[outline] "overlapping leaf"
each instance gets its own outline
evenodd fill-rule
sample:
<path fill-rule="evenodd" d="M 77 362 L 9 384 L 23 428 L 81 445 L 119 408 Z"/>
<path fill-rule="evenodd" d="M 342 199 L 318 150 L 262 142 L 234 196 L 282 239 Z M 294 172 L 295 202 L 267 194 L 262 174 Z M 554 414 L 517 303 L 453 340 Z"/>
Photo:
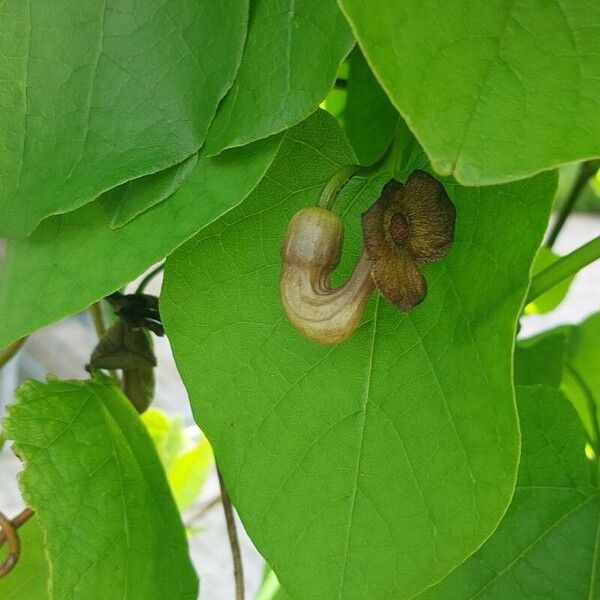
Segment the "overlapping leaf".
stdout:
<path fill-rule="evenodd" d="M 497 530 L 481 549 L 437 586 L 419 596 L 419 600 L 453 599 L 457 600 L 523 598 L 563 598 L 587 600 L 598 598 L 600 594 L 600 575 L 597 558 L 600 550 L 600 499 L 597 489 L 590 487 L 590 470 L 598 471 L 597 461 L 587 460 L 584 453 L 586 439 L 582 425 L 572 407 L 562 393 L 546 384 L 517 387 L 518 404 L 523 440 L 521 461 L 515 494 L 509 510 Z M 548 340 L 559 338 L 555 335 L 529 348 L 528 352 L 517 357 L 520 362 L 519 371 L 530 373 L 530 382 L 548 380 L 548 373 L 538 369 L 547 356 L 548 366 L 552 378 L 562 370 L 552 358 L 556 350 Z"/>
<path fill-rule="evenodd" d="M 340 62 L 350 50 L 354 41 L 348 26 L 334 0 L 257 0 L 251 3 L 248 36 L 241 65 L 235 83 L 222 103 L 207 138 L 208 151 L 215 154 L 227 148 L 243 145 L 281 131 L 297 123 L 311 114 L 323 99 L 332 85 Z"/>
<path fill-rule="evenodd" d="M 366 57 L 390 98 L 406 120 L 430 158 L 434 169 L 441 174 L 453 174 L 459 182 L 468 185 L 500 183 L 528 176 L 564 163 L 600 155 L 600 44 L 600 4 L 587 0 L 551 0 L 541 3 L 530 2 L 470 0 L 459 2 L 409 0 L 400 2 L 352 0 L 339 0 Z"/>
<path fill-rule="evenodd" d="M 59 0 L 35 2 L 9 0 L 0 6 L 0 54 L 3 68 L 0 83 L 2 122 L 0 149 L 0 236 L 22 236 L 30 233 L 44 217 L 72 210 L 96 198 L 100 193 L 126 181 L 164 169 L 187 158 L 199 149 L 220 100 L 232 84 L 241 58 L 247 28 L 248 0 L 162 2 L 158 0 L 131 1 Z"/>
<path fill-rule="evenodd" d="M 73 212 L 48 219 L 26 240 L 10 240 L 0 282 L 0 347 L 47 324 L 86 307 L 91 303 L 121 287 L 165 256 L 204 226 L 243 200 L 258 182 L 273 159 L 279 146 L 280 138 L 274 137 L 240 149 L 231 150 L 216 158 L 199 158 L 197 165 L 179 190 L 169 198 L 116 230 L 111 228 L 111 215 L 105 211 L 102 199 Z"/>
<path fill-rule="evenodd" d="M 520 446 L 511 380 L 514 327 L 527 289 L 529 268 L 545 228 L 556 182 L 554 175 L 544 175 L 520 183 L 484 189 L 467 189 L 446 180 L 446 188 L 458 211 L 455 245 L 445 261 L 425 268 L 430 290 L 426 300 L 411 313 L 402 314 L 384 301 L 374 298 L 363 324 L 346 343 L 325 348 L 304 339 L 288 324 L 279 304 L 279 246 L 290 217 L 300 208 L 315 203 L 326 180 L 343 164 L 355 160 L 331 118 L 319 113 L 293 130 L 263 182 L 241 206 L 213 224 L 168 259 L 162 301 L 163 317 L 197 420 L 210 439 L 231 494 L 248 531 L 293 598 L 408 598 L 445 576 L 491 535 L 511 498 Z M 374 201 L 388 176 L 350 183 L 336 208 L 344 212 L 347 229 L 341 277 L 345 276 L 359 253 L 359 214 Z M 404 180 L 422 157 L 409 142 L 400 147 L 398 178 Z"/>
<path fill-rule="evenodd" d="M 15 451 L 25 460 L 25 469 L 19 482 L 26 502 L 35 509 L 40 526 L 45 534 L 47 554 L 51 569 L 50 593 L 52 598 L 126 598 L 130 600 L 197 599 L 198 583 L 189 558 L 184 530 L 153 444 L 130 403 L 118 388 L 107 379 L 84 382 L 70 381 L 28 382 L 18 391 L 18 403 L 12 407 L 5 422 L 7 436 L 15 441 Z"/>
<path fill-rule="evenodd" d="M 138 178 L 116 187 L 101 196 L 101 203 L 111 218 L 110 224 L 113 229 L 123 226 L 140 214 L 166 199 L 178 190 L 196 166 L 198 159 L 198 154 L 194 154 L 183 161 L 169 168 L 154 174 Z"/>

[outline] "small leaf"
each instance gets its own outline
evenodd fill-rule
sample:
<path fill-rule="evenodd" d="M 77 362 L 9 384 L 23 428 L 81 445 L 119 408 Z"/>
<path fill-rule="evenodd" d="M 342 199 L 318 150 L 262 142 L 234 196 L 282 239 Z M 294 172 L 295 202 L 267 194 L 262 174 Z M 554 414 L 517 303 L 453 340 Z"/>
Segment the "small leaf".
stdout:
<path fill-rule="evenodd" d="M 213 463 L 213 451 L 208 441 L 204 435 L 199 442 L 176 457 L 167 473 L 169 483 L 179 510 L 183 512 L 189 508 L 197 498 L 206 480 L 209 470 Z"/>
<path fill-rule="evenodd" d="M 216 117 L 211 125 L 206 144 L 210 154 L 217 154 L 227 148 L 243 145 L 279 132 L 296 124 L 314 112 L 333 84 L 339 64 L 350 50 L 354 42 L 352 35 L 334 0 L 285 0 L 278 2 L 267 0 L 257 0 L 251 3 L 248 36 L 241 65 L 235 82 L 220 106 Z"/>
<path fill-rule="evenodd" d="M 600 47 L 599 43 L 600 3 L 576 0 L 543 3 L 471 0 L 456 2 L 431 2 L 424 6 L 421 0 L 387 1 L 339 0 L 367 60 L 388 96 L 407 122 L 429 157 L 436 173 L 453 176 L 463 185 L 487 185 L 520 179 L 565 163 L 600 155 Z"/>
<path fill-rule="evenodd" d="M 151 408 L 143 413 L 141 416 L 142 421 L 147 428 L 149 434 L 155 445 L 166 472 L 168 473 L 173 463 L 182 450 L 185 441 L 183 433 L 183 423 L 181 418 L 177 416 L 170 418 L 166 413 L 159 409 Z"/>
<path fill-rule="evenodd" d="M 20 479 L 21 490 L 26 501 L 35 511 L 45 538 L 51 575 L 50 592 L 52 598 L 126 598 L 130 600 L 162 600 L 169 598 L 197 600 L 198 583 L 189 558 L 184 530 L 153 445 L 139 418 L 123 394 L 107 377 L 84 382 L 74 381 L 27 382 L 17 391 L 17 404 L 9 408 L 9 416 L 5 421 L 7 436 L 15 442 L 14 450 L 26 463 Z"/>
<path fill-rule="evenodd" d="M 199 443 L 189 444 L 189 427 L 183 430 L 181 418 L 177 417 L 170 418 L 167 414 L 157 409 L 149 409 L 142 416 L 142 420 L 146 426 L 157 448 L 166 473 L 171 489 L 180 512 L 186 511 L 196 499 L 206 480 L 210 467 L 213 463 L 213 453 L 208 441 L 203 435 Z"/>

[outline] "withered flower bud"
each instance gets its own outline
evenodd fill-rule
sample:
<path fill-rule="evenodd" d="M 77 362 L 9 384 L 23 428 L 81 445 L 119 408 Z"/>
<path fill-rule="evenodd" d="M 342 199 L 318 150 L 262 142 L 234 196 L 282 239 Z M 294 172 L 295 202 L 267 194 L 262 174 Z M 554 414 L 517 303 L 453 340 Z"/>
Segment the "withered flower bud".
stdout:
<path fill-rule="evenodd" d="M 401 310 L 408 311 L 424 300 L 427 290 L 427 284 L 418 267 L 419 263 L 435 262 L 446 255 L 453 241 L 455 221 L 455 208 L 441 184 L 428 173 L 418 170 L 412 173 L 405 185 L 393 180 L 385 185 L 378 200 L 362 215 L 363 237 L 367 255 L 374 263 L 371 274 L 376 286 L 381 294 Z"/>

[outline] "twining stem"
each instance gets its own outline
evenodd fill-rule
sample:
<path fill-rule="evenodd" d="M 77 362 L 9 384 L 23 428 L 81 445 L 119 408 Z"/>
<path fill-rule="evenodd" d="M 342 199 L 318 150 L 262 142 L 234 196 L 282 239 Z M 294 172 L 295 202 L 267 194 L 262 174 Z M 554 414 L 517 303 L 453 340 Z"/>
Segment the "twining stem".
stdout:
<path fill-rule="evenodd" d="M 385 165 L 391 153 L 393 146 L 393 141 L 386 149 L 383 155 L 375 162 L 368 166 L 364 166 L 355 164 L 344 166 L 332 176 L 323 189 L 318 202 L 319 207 L 331 210 L 335 201 L 343 187 L 356 175 L 370 175 L 375 173 Z"/>
<path fill-rule="evenodd" d="M 25 336 L 2 349 L 0 352 L 0 369 L 12 359 L 18 352 L 24 344 L 28 336 Z"/>
<path fill-rule="evenodd" d="M 225 516 L 230 546 L 231 548 L 233 562 L 236 594 L 235 596 L 236 600 L 244 600 L 244 580 L 241 554 L 233 510 L 230 498 L 221 474 L 217 466 L 217 471 L 221 493 L 221 499 Z"/>
<path fill-rule="evenodd" d="M 567 219 L 590 178 L 593 177 L 600 167 L 600 161 L 596 160 L 590 160 L 580 164 L 578 173 L 570 192 L 564 204 L 561 209 L 557 219 L 553 226 L 546 242 L 547 248 L 552 248 Z"/>
<path fill-rule="evenodd" d="M 558 259 L 545 269 L 540 272 L 533 277 L 529 293 L 526 300 L 526 304 L 531 302 L 562 281 L 575 274 L 584 267 L 600 258 L 600 236 L 599 236 L 569 254 Z"/>
<path fill-rule="evenodd" d="M 194 526 L 195 522 L 201 518 L 218 504 L 221 503 L 221 496 L 217 496 L 211 500 L 194 511 L 191 515 L 185 522 L 185 527 L 190 528 Z"/>
<path fill-rule="evenodd" d="M 165 263 L 163 262 L 154 269 L 147 274 L 142 280 L 134 293 L 138 294 L 142 293 L 150 281 L 165 268 Z"/>
<path fill-rule="evenodd" d="M 8 519 L 4 514 L 0 512 L 0 548 L 8 540 L 9 551 L 8 555 L 4 562 L 0 564 L 0 577 L 7 575 L 16 565 L 20 556 L 20 541 L 16 530 L 29 520 L 33 516 L 34 512 L 31 508 L 26 508 L 12 520 Z"/>
<path fill-rule="evenodd" d="M 350 179 L 362 171 L 364 167 L 357 165 L 348 165 L 343 167 L 332 176 L 323 189 L 318 204 L 322 208 L 331 209 L 341 189 L 347 184 Z"/>
<path fill-rule="evenodd" d="M 107 329 L 105 324 L 102 310 L 101 301 L 99 301 L 91 305 L 89 309 L 97 336 L 99 340 L 103 338 L 106 333 Z"/>

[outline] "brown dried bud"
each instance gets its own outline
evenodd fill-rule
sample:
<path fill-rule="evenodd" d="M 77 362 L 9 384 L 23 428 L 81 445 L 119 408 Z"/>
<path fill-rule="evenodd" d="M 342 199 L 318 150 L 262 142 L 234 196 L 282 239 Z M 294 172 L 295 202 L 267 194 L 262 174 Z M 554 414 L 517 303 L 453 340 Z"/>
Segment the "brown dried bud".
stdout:
<path fill-rule="evenodd" d="M 455 221 L 455 208 L 441 184 L 428 173 L 417 170 L 412 173 L 405 185 L 392 179 L 385 185 L 378 200 L 362 215 L 363 237 L 368 257 L 373 260 L 372 277 L 380 293 L 401 310 L 408 311 L 425 299 L 428 286 L 417 265 L 438 260 L 445 256 L 453 241 Z"/>

